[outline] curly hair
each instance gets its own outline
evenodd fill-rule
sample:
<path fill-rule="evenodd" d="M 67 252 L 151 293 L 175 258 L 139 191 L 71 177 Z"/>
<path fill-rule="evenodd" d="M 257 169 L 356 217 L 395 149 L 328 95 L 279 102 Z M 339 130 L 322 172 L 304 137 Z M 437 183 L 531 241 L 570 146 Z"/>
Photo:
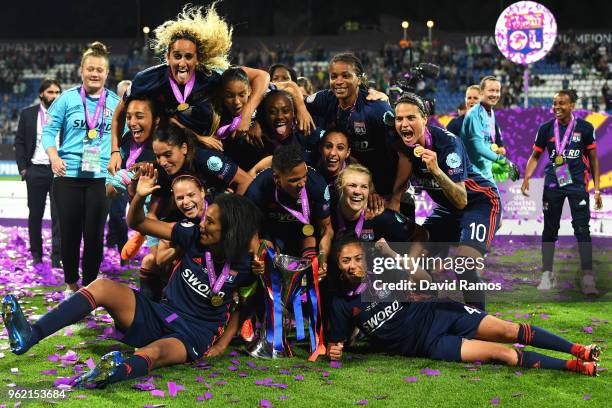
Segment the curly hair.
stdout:
<path fill-rule="evenodd" d="M 167 63 L 167 56 L 173 43 L 181 39 L 186 39 L 195 43 L 197 48 L 198 69 L 207 73 L 217 69 L 226 69 L 229 65 L 229 59 L 228 55 L 232 44 L 232 28 L 223 18 L 219 16 L 215 8 L 217 2 L 215 2 L 203 12 L 203 7 L 195 7 L 187 4 L 174 20 L 168 20 L 154 30 L 155 37 L 151 42 L 151 47 L 157 52 L 164 55 L 164 62 Z"/>

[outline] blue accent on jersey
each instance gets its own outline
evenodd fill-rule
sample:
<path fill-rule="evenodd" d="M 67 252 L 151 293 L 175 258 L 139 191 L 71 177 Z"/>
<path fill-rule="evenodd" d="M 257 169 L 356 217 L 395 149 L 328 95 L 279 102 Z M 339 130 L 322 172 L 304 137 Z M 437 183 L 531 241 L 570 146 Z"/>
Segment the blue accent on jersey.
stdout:
<path fill-rule="evenodd" d="M 473 107 L 466 113 L 460 133 L 461 138 L 465 146 L 470 160 L 474 166 L 484 177 L 493 182 L 494 181 L 491 169 L 493 162 L 498 160 L 498 154 L 493 152 L 490 147 L 497 139 L 497 133 L 498 131 L 501 139 L 501 132 L 495 120 L 495 116 L 492 109 L 490 114 L 495 124 L 496 134 L 491 136 L 489 126 L 489 118 L 485 109 L 481 103 Z"/>
<path fill-rule="evenodd" d="M 106 103 L 103 111 L 105 128 L 101 139 L 100 132 L 103 118 L 101 113 L 97 124 L 98 136 L 94 139 L 88 139 L 85 112 L 80 95 L 80 85 L 62 93 L 53 103 L 48 110 L 49 120 L 43 130 L 42 137 L 43 148 L 56 147 L 56 136 L 61 129 L 64 133 L 63 140 L 58 149 L 59 156 L 66 163 L 66 177 L 93 178 L 105 178 L 107 174 L 106 168 L 110 157 L 111 147 L 111 124 L 114 111 L 119 102 L 118 96 L 113 92 L 107 89 Z M 95 173 L 81 171 L 81 163 L 85 143 L 100 146 L 100 171 Z M 92 115 L 96 108 L 98 99 L 87 96 L 86 101 L 88 110 Z"/>
<path fill-rule="evenodd" d="M 573 182 L 560 188 L 573 191 L 586 191 L 590 175 L 590 162 L 587 151 L 595 147 L 596 143 L 596 138 L 594 128 L 592 124 L 580 118 L 576 118 L 576 125 L 563 153 L 566 163 L 568 163 Z M 554 136 L 554 119 L 541 125 L 538 131 L 534 145 L 534 149 L 542 153 L 546 147 L 549 154 L 549 161 L 546 165 L 545 170 L 545 188 L 559 188 L 557 182 L 554 170 L 554 159 L 556 155 L 556 151 Z M 559 125 L 560 139 L 562 139 L 567 126 Z"/>
<path fill-rule="evenodd" d="M 306 106 L 318 125 L 327 131 L 338 130 L 348 135 L 350 143 L 351 153 L 360 163 L 369 168 L 372 173 L 375 187 L 377 192 L 382 195 L 392 194 L 393 185 L 397 166 L 397 157 L 392 152 L 388 143 L 388 128 L 385 124 L 383 118 L 386 112 L 394 112 L 388 102 L 366 100 L 367 91 L 360 88 L 354 109 L 346 110 L 340 109 L 338 100 L 332 91 L 328 89 L 316 93 L 305 99 Z"/>
<path fill-rule="evenodd" d="M 178 103 L 170 86 L 169 77 L 170 73 L 168 64 L 160 64 L 137 73 L 133 80 L 130 88 L 124 95 L 124 103 L 132 95 L 147 95 L 158 102 L 167 116 L 176 116 L 178 121 L 198 134 L 206 136 L 212 132 L 213 113 L 212 98 L 221 75 L 214 71 L 208 75 L 200 71 L 195 71 L 196 79 L 193 89 L 186 102 L 191 106 L 183 112 L 177 112 Z"/>
<path fill-rule="evenodd" d="M 486 179 L 474 169 L 468 157 L 462 142 L 459 138 L 444 129 L 433 126 L 427 126 L 432 136 L 432 148 L 436 153 L 439 168 L 454 182 L 465 181 L 468 201 L 465 211 L 473 204 L 485 199 L 490 200 L 487 194 L 481 190 L 492 189 L 495 196 L 499 199 L 499 193 L 495 184 L 491 181 Z M 414 148 L 405 146 L 397 134 L 395 146 L 408 157 L 413 166 L 412 175 L 413 185 L 423 188 L 437 204 L 452 211 L 458 211 L 445 195 L 435 179 L 421 159 L 414 156 Z"/>

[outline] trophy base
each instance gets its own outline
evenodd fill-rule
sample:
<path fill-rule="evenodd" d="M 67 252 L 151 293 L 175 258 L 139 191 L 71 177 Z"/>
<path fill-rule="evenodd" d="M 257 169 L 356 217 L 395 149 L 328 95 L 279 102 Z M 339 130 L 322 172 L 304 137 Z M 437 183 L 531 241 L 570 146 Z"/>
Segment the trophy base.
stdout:
<path fill-rule="evenodd" d="M 256 338 L 252 343 L 247 346 L 246 351 L 250 356 L 257 358 L 266 358 L 270 359 L 277 358 L 282 358 L 287 357 L 285 350 L 275 350 L 271 344 L 267 342 L 265 338 Z"/>

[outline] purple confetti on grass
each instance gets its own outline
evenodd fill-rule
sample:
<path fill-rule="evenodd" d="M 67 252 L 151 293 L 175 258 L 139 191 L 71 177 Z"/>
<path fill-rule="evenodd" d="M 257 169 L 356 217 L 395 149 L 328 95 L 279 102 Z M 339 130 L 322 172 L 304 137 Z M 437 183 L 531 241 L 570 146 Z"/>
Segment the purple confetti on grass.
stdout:
<path fill-rule="evenodd" d="M 544 320 L 550 319 L 549 318 L 548 314 L 543 313 L 543 314 L 540 315 L 540 318 Z"/>
<path fill-rule="evenodd" d="M 418 378 L 416 377 L 407 377 L 403 378 L 403 381 L 410 382 L 417 382 L 418 380 Z"/>
<path fill-rule="evenodd" d="M 93 359 L 91 358 L 90 358 L 85 362 L 89 369 L 91 369 L 95 368 L 96 365 Z"/>
<path fill-rule="evenodd" d="M 272 407 L 272 405 L 270 401 L 268 400 L 260 400 L 259 402 L 259 406 L 262 407 L 267 408 Z"/>
<path fill-rule="evenodd" d="M 245 372 L 241 372 L 237 375 L 242 378 L 248 377 L 248 374 Z"/>
<path fill-rule="evenodd" d="M 226 381 L 219 381 L 215 382 L 215 385 L 226 385 L 229 383 Z"/>
<path fill-rule="evenodd" d="M 500 402 L 500 397 L 494 397 L 494 398 L 490 400 L 491 405 L 498 405 Z"/>
<path fill-rule="evenodd" d="M 57 375 L 57 369 L 52 369 L 48 370 L 44 370 L 40 372 L 43 375 L 49 376 L 52 375 Z"/>
<path fill-rule="evenodd" d="M 589 394 L 585 394 L 582 399 L 583 400 L 590 400 L 591 398 Z"/>
<path fill-rule="evenodd" d="M 230 371 L 237 371 L 237 367 L 232 365 L 227 368 Z"/>
<path fill-rule="evenodd" d="M 366 405 L 368 404 L 368 400 L 360 400 L 355 404 L 360 405 Z"/>
<path fill-rule="evenodd" d="M 131 387 L 137 390 L 144 391 L 150 391 L 155 390 L 155 386 L 154 384 L 149 382 L 144 382 L 146 383 L 141 383 L 135 384 Z"/>
<path fill-rule="evenodd" d="M 330 362 L 330 367 L 336 369 L 338 369 L 342 367 L 342 365 L 340 361 L 334 360 Z"/>
<path fill-rule="evenodd" d="M 165 395 L 164 391 L 155 389 L 156 390 L 151 390 L 151 395 L 157 397 L 165 397 Z"/>
<path fill-rule="evenodd" d="M 593 332 L 593 328 L 589 326 L 583 328 L 583 332 L 590 334 L 594 333 Z"/>
<path fill-rule="evenodd" d="M 293 378 L 297 381 L 301 381 L 304 380 L 304 376 L 302 375 L 297 375 Z"/>
<path fill-rule="evenodd" d="M 168 391 L 168 395 L 172 397 L 175 397 L 179 391 L 183 391 L 184 390 L 184 386 L 181 385 L 174 382 L 167 382 Z"/>
<path fill-rule="evenodd" d="M 426 368 L 422 370 L 421 369 L 420 373 L 429 376 L 439 376 L 441 371 L 428 368 Z"/>
<path fill-rule="evenodd" d="M 277 399 L 282 400 L 287 400 L 290 398 L 287 396 L 282 395 L 277 397 L 279 398 Z"/>

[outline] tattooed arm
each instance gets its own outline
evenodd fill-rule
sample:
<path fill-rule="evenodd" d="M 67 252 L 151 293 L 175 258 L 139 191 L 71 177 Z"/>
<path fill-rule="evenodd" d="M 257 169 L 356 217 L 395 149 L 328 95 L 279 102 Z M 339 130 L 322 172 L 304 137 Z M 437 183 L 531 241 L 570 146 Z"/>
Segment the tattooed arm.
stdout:
<path fill-rule="evenodd" d="M 421 158 L 438 183 L 446 197 L 450 200 L 457 209 L 461 210 L 467 206 L 467 193 L 464 182 L 454 182 L 440 169 L 437 163 L 437 154 L 431 150 L 425 149 L 422 154 Z"/>

